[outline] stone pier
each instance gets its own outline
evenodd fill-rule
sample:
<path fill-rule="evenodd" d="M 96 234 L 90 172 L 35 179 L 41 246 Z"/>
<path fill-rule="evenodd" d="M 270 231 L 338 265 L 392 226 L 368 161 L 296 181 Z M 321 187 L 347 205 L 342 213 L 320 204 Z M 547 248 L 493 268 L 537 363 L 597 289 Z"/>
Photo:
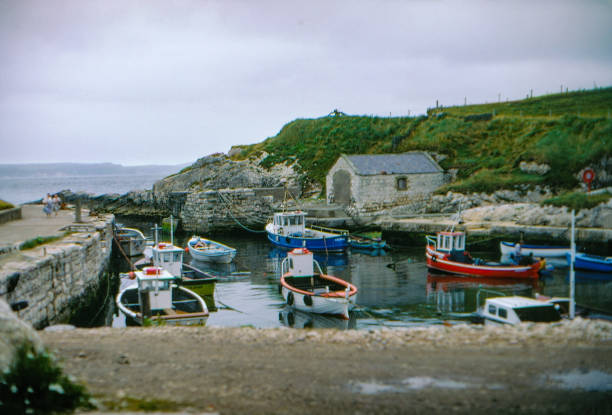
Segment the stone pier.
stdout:
<path fill-rule="evenodd" d="M 20 303 L 28 306 L 18 311 L 19 317 L 39 329 L 47 325 L 66 322 L 71 312 L 70 305 L 89 290 L 98 286 L 101 280 L 107 276 L 112 246 L 114 215 L 89 216 L 87 211 L 82 212 L 82 222 L 75 222 L 75 212 L 71 209 L 59 211 L 57 216 L 45 217 L 39 205 L 24 205 L 22 209 L 24 218 L 0 225 L 0 297 L 10 304 Z M 29 241 L 39 238 L 53 237 L 51 241 L 26 249 Z"/>

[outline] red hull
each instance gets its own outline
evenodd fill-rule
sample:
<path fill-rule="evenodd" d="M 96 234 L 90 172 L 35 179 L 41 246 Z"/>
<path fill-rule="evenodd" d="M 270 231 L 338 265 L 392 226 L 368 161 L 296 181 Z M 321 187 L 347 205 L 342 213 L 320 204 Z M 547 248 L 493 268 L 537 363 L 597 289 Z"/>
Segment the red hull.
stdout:
<path fill-rule="evenodd" d="M 544 266 L 540 261 L 533 264 L 524 266 L 520 265 L 515 266 L 511 265 L 477 265 L 453 261 L 446 259 L 442 253 L 436 251 L 428 245 L 426 251 L 427 264 L 428 268 L 454 274 L 475 276 L 491 278 L 506 278 L 513 279 L 538 278 L 538 272 Z"/>

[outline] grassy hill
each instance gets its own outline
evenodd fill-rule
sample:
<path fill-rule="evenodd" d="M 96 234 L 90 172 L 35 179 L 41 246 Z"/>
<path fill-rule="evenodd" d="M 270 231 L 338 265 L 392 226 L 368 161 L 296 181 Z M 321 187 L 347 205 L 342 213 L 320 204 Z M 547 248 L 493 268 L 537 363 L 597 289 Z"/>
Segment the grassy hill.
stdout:
<path fill-rule="evenodd" d="M 299 119 L 285 125 L 277 135 L 257 144 L 241 147 L 241 153 L 234 157 L 243 158 L 264 151 L 269 154 L 262 164 L 269 166 L 282 162 L 298 159 L 308 179 L 324 184 L 326 174 L 341 153 L 360 154 L 397 153 L 414 150 L 425 150 L 447 156 L 440 164 L 446 169 L 457 169 L 457 180 L 442 189 L 466 192 L 482 191 L 489 192 L 502 188 L 513 188 L 518 185 L 546 184 L 558 189 L 568 189 L 576 186 L 577 180 L 574 176 L 585 166 L 598 164 L 603 158 L 612 156 L 612 87 L 544 96 L 511 102 L 430 109 L 427 116 L 408 117 L 329 116 L 316 119 Z M 546 163 L 552 168 L 543 176 L 523 173 L 519 168 L 520 161 Z"/>

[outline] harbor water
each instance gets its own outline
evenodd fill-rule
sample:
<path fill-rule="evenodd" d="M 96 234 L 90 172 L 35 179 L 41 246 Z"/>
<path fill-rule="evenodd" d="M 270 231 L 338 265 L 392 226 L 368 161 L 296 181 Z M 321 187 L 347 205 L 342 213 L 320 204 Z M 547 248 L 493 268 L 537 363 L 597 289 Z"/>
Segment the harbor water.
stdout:
<path fill-rule="evenodd" d="M 466 324 L 471 322 L 470 315 L 476 310 L 479 290 L 483 288 L 505 294 L 532 296 L 536 294 L 567 297 L 569 293 L 569 271 L 564 260 L 548 260 L 550 270 L 538 280 L 511 280 L 453 276 L 429 272 L 426 266 L 424 252 L 425 240 L 421 246 L 393 246 L 391 250 L 374 252 L 350 250 L 344 254 L 318 253 L 314 256 L 325 272 L 351 282 L 358 287 L 357 306 L 348 320 L 332 317 L 294 311 L 286 306 L 279 292 L 280 266 L 287 251 L 274 247 L 263 233 L 238 232 L 230 234 L 202 235 L 236 248 L 238 253 L 232 263 L 215 265 L 193 260 L 186 251 L 184 261 L 219 277 L 214 294 L 215 311 L 211 312 L 207 325 L 232 327 L 249 326 L 260 328 L 276 327 L 362 329 L 422 326 L 441 324 Z M 600 279 L 597 274 L 576 273 L 576 304 L 612 313 L 612 282 Z M 499 246 L 491 246 L 489 251 L 472 252 L 473 256 L 499 261 Z M 153 240 L 153 223 L 128 223 L 124 221 L 124 225 L 137 227 Z M 176 234 L 173 243 L 184 248 L 191 235 Z M 127 271 L 130 264 L 123 259 L 113 272 Z M 121 319 L 114 310 L 113 325 L 122 325 Z M 162 238 L 169 241 L 169 233 Z M 109 302 L 108 307 L 115 307 Z"/>

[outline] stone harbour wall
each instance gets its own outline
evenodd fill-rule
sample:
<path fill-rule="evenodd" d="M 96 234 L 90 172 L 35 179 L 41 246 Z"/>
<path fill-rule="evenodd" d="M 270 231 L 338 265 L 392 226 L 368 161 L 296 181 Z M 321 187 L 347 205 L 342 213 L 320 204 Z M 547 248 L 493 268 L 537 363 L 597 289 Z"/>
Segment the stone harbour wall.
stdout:
<path fill-rule="evenodd" d="M 257 189 L 229 189 L 219 191 L 213 190 L 191 193 L 187 196 L 180 215 L 183 228 L 187 232 L 202 233 L 220 231 L 224 231 L 246 227 L 250 229 L 262 231 L 268 219 L 272 217 L 275 210 L 275 195 L 268 194 Z"/>
<path fill-rule="evenodd" d="M 84 225 L 73 225 L 68 230 L 73 232 L 57 241 L 24 251 L 12 258 L 6 258 L 0 273 L 0 296 L 10 304 L 27 300 L 28 306 L 18 312 L 19 317 L 37 328 L 41 328 L 47 325 L 67 322 L 71 312 L 71 304 L 92 288 L 97 287 L 101 280 L 107 275 L 112 247 L 112 224 L 115 216 L 108 215 L 104 219 Z"/>

